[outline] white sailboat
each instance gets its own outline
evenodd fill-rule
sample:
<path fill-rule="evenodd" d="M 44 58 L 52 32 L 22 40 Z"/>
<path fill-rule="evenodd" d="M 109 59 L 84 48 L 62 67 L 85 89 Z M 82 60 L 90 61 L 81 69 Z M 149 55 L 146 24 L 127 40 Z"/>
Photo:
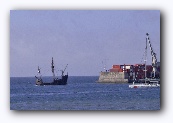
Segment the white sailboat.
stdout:
<path fill-rule="evenodd" d="M 161 79 L 156 79 L 155 76 L 156 68 L 156 64 L 157 58 L 156 60 L 156 55 L 152 50 L 151 43 L 150 45 L 149 36 L 148 38 L 149 34 L 147 32 L 146 34 L 147 36 L 146 41 L 145 56 L 145 61 L 144 59 L 145 63 L 145 71 L 144 69 L 145 73 L 145 83 L 138 83 L 140 84 L 135 83 L 135 82 L 134 80 L 133 84 L 129 85 L 129 88 L 138 88 L 153 87 L 160 87 L 160 82 L 159 84 L 160 80 Z M 151 51 L 152 56 L 152 60 L 153 72 L 154 76 L 151 80 L 151 78 L 147 78 L 146 75 L 147 70 L 146 69 L 146 64 L 147 58 L 146 60 L 147 56 L 147 40 L 149 42 L 150 46 L 152 53 Z"/>

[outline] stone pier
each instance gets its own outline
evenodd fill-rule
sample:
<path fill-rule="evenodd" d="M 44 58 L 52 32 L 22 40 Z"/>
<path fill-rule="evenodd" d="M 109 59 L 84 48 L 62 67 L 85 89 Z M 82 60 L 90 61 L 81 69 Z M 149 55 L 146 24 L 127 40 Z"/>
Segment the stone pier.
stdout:
<path fill-rule="evenodd" d="M 128 81 L 128 74 L 125 72 L 100 72 L 100 74 L 98 82 L 109 83 L 127 83 Z"/>

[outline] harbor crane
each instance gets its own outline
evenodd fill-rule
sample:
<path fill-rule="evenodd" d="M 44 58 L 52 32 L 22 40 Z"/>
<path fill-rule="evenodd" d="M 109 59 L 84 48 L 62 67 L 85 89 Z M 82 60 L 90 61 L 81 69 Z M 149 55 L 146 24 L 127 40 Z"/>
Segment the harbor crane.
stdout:
<path fill-rule="evenodd" d="M 152 60 L 152 66 L 153 68 L 152 73 L 152 77 L 155 78 L 156 76 L 157 71 L 158 73 L 157 68 L 157 59 L 156 54 L 153 50 L 150 40 L 149 35 L 149 33 L 146 33 L 147 36 L 146 39 L 148 41 L 150 49 Z"/>

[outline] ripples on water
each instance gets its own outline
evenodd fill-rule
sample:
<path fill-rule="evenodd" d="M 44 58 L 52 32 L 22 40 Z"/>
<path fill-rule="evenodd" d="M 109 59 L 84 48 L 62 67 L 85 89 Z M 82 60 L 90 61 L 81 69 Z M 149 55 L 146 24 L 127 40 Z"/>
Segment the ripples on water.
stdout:
<path fill-rule="evenodd" d="M 35 86 L 35 78 L 29 77 L 20 77 L 10 78 L 10 109 L 13 110 L 160 110 L 160 88 L 140 88 L 134 89 L 128 88 L 128 84 L 119 84 L 101 83 L 97 83 L 98 77 L 95 76 L 91 77 L 69 77 L 67 86 L 61 85 L 51 86 L 53 85 L 45 86 Z M 43 80 L 51 81 L 49 77 L 45 77 Z"/>

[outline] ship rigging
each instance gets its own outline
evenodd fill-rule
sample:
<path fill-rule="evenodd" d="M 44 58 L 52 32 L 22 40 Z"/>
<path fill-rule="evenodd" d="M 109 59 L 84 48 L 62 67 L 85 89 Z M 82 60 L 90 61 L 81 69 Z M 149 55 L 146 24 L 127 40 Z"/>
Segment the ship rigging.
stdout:
<path fill-rule="evenodd" d="M 59 80 L 56 76 L 55 78 L 55 68 L 53 58 L 52 56 L 51 68 L 53 76 L 53 81 L 51 82 L 43 82 L 40 69 L 38 65 L 38 76 L 35 76 L 36 80 L 36 85 L 66 85 L 67 84 L 68 74 L 68 72 L 65 76 L 64 73 L 66 69 L 68 64 L 66 66 L 64 70 L 62 70 L 61 80 L 60 78 Z"/>

